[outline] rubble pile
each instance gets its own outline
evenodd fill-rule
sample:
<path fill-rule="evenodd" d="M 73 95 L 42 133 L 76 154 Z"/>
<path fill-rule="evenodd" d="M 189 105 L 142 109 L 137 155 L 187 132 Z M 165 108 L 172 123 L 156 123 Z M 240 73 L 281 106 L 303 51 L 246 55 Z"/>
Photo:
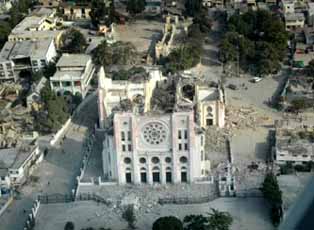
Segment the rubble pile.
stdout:
<path fill-rule="evenodd" d="M 226 144 L 228 137 L 232 136 L 230 131 L 226 129 L 216 128 L 213 127 L 206 130 L 205 146 L 206 152 L 212 152 L 227 153 L 227 146 Z"/>
<path fill-rule="evenodd" d="M 229 104 L 226 108 L 226 122 L 225 127 L 228 129 L 243 129 L 248 128 L 253 129 L 255 130 L 257 126 L 264 124 L 265 122 L 270 120 L 270 118 L 268 117 L 263 116 L 257 112 L 254 108 L 249 106 L 247 107 L 237 107 L 230 105 Z"/>
<path fill-rule="evenodd" d="M 234 173 L 237 181 L 237 190 L 247 190 L 258 189 L 261 187 L 264 180 L 265 176 L 268 171 L 268 167 L 266 163 L 264 162 L 253 162 L 249 165 L 246 164 L 248 163 L 238 163 L 235 165 L 236 169 Z"/>
<path fill-rule="evenodd" d="M 31 131 L 33 130 L 33 119 L 29 112 L 25 107 L 21 106 L 17 106 L 14 108 L 8 108 L 1 111 L 0 116 L 0 148 L 9 148 L 13 147 L 17 145 L 24 132 Z"/>
<path fill-rule="evenodd" d="M 139 213 L 148 213 L 153 211 L 156 207 L 160 205 L 158 202 L 160 198 L 172 199 L 179 198 L 198 198 L 208 196 L 212 196 L 216 193 L 214 185 L 202 184 L 176 184 L 178 185 L 153 186 L 149 185 L 137 186 L 127 186 L 123 187 L 119 186 L 106 186 L 102 187 L 100 191 L 95 193 L 98 195 L 105 198 L 111 209 L 116 213 L 121 214 L 125 208 L 129 205 L 134 205 L 135 210 Z"/>

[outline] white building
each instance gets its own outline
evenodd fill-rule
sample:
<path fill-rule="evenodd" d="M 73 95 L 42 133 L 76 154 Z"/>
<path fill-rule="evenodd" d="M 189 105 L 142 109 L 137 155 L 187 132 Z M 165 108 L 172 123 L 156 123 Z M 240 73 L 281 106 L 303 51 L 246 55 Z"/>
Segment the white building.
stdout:
<path fill-rule="evenodd" d="M 53 62 L 57 54 L 53 39 L 47 40 L 34 41 L 28 40 L 24 41 L 12 42 L 10 41 L 6 42 L 0 53 L 0 80 L 16 80 L 18 73 L 22 70 L 38 71 L 44 68 L 51 62 Z"/>
<path fill-rule="evenodd" d="M 206 164 L 204 153 L 204 135 L 202 131 L 195 126 L 194 120 L 193 111 L 187 112 L 178 112 L 161 116 L 151 115 L 136 115 L 132 113 L 115 113 L 113 123 L 114 135 L 107 134 L 104 143 L 103 162 L 105 175 L 112 180 L 117 180 L 119 184 L 132 183 L 138 184 L 143 183 L 151 184 L 156 183 L 164 184 L 169 183 L 192 182 L 205 176 Z"/>
<path fill-rule="evenodd" d="M 297 164 L 306 164 L 314 160 L 314 141 L 313 128 L 304 129 L 300 127 L 296 128 L 290 128 L 284 127 L 286 128 L 276 128 L 276 136 L 275 145 L 273 149 L 273 157 L 277 164 L 284 164 L 288 163 Z"/>
<path fill-rule="evenodd" d="M 137 75 L 128 77 L 129 81 L 125 80 L 118 80 L 105 76 L 102 68 L 99 72 L 99 88 L 98 92 L 99 114 L 99 126 L 106 131 L 103 147 L 103 168 L 106 179 L 116 181 L 120 184 L 131 183 L 139 184 L 144 183 L 152 184 L 157 183 L 190 183 L 200 180 L 209 180 L 210 163 L 204 150 L 205 140 L 204 128 L 201 128 L 200 122 L 205 114 L 205 129 L 212 125 L 223 127 L 223 122 L 220 116 L 224 119 L 224 107 L 218 92 L 205 85 L 201 87 L 192 85 L 193 79 L 186 80 L 182 75 L 163 77 L 159 69 L 146 67 L 145 72 L 136 71 Z M 207 126 L 206 119 L 211 119 Z M 209 106 L 213 110 L 207 111 Z M 200 114 L 198 110 L 206 112 Z"/>
<path fill-rule="evenodd" d="M 36 142 L 24 143 L 20 146 L 14 148 L 4 149 L 0 149 L 0 176 L 1 174 L 0 183 L 1 187 L 8 188 L 15 186 L 19 186 L 23 184 L 27 178 L 32 172 L 37 164 L 43 160 L 43 154 L 39 150 L 38 144 Z"/>
<path fill-rule="evenodd" d="M 50 78 L 51 89 L 58 93 L 63 94 L 81 95 L 84 99 L 88 90 L 88 86 L 93 75 L 95 71 L 95 66 L 93 65 L 91 57 L 89 55 L 79 54 L 63 54 L 57 63 L 57 70 L 53 77 Z"/>

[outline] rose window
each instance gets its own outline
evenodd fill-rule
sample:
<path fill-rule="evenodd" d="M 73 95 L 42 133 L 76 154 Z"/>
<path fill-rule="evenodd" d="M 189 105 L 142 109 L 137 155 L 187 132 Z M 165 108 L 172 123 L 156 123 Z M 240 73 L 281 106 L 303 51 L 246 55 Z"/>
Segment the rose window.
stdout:
<path fill-rule="evenodd" d="M 143 137 L 146 142 L 153 145 L 157 145 L 164 142 L 166 138 L 166 130 L 165 126 L 160 123 L 154 122 L 152 123 L 150 123 L 144 126 L 143 131 Z"/>

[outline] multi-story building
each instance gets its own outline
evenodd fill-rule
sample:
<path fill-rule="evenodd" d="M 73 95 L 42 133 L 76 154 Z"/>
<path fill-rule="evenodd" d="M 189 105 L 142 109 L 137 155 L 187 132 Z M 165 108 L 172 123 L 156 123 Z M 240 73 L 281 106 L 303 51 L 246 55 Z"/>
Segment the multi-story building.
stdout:
<path fill-rule="evenodd" d="M 3 162 L 0 166 L 0 173 L 1 177 L 0 182 L 1 187 L 9 188 L 13 186 L 18 186 L 23 184 L 27 178 L 32 172 L 37 164 L 41 162 L 43 158 L 43 154 L 39 150 L 38 144 L 37 144 L 36 140 L 30 142 L 24 141 L 18 146 L 13 148 L 3 149 L 0 150 L 0 162 Z"/>
<path fill-rule="evenodd" d="M 281 127 L 276 129 L 275 144 L 273 151 L 273 157 L 277 164 L 285 164 L 289 162 L 293 164 L 306 164 L 314 160 L 314 128 L 292 127 Z"/>
<path fill-rule="evenodd" d="M 21 22 L 14 27 L 8 37 L 8 41 L 13 41 L 36 40 L 44 40 L 48 39 L 49 40 L 53 39 L 56 45 L 58 45 L 63 31 L 61 30 L 56 30 L 56 25 L 59 19 L 55 17 L 55 13 L 56 13 L 54 9 L 41 8 L 40 10 L 34 12 L 29 16 L 25 17 Z"/>
<path fill-rule="evenodd" d="M 99 109 L 99 126 L 106 131 L 103 146 L 103 168 L 106 179 L 118 181 L 119 184 L 132 183 L 138 184 L 143 183 L 151 184 L 156 183 L 176 183 L 185 182 L 189 183 L 207 178 L 210 170 L 210 164 L 204 148 L 205 144 L 204 128 L 199 125 L 204 116 L 197 111 L 206 109 L 204 124 L 206 128 L 213 125 L 223 126 L 224 107 L 219 105 L 221 98 L 217 98 L 217 87 L 211 92 L 209 88 L 192 85 L 195 79 L 185 80 L 186 76 L 177 75 L 167 78 L 163 77 L 161 71 L 157 68 L 146 67 L 145 71 L 135 76 L 131 76 L 126 80 L 116 80 L 112 77 L 106 76 L 102 68 L 99 72 L 99 93 L 98 97 Z"/>
<path fill-rule="evenodd" d="M 6 42 L 0 53 L 0 80 L 13 80 L 17 79 L 18 73 L 22 70 L 26 70 L 37 71 L 42 69 L 46 67 L 49 63 L 54 61 L 54 59 L 57 55 L 56 50 L 54 43 L 52 39 L 48 40 L 36 40 L 34 41 L 30 40 L 13 42 L 11 41 Z"/>
<path fill-rule="evenodd" d="M 205 173 L 204 137 L 204 133 L 195 126 L 193 111 L 176 112 L 159 116 L 155 114 L 141 115 L 123 112 L 114 114 L 113 125 L 114 134 L 108 134 L 104 143 L 103 157 L 104 171 L 105 175 L 110 179 L 117 180 L 119 184 L 132 183 L 149 183 L 147 184 L 159 183 L 163 184 L 167 183 L 192 182 L 202 177 L 202 173 Z"/>
<path fill-rule="evenodd" d="M 305 19 L 304 13 L 302 12 L 296 12 L 295 9 L 295 5 L 296 1 L 292 0 L 283 0 L 281 3 L 281 7 L 283 11 L 284 15 L 285 26 L 287 31 L 293 31 L 304 27 Z"/>
<path fill-rule="evenodd" d="M 54 8 L 58 7 L 62 0 L 40 0 L 38 1 L 41 6 L 49 8 L 51 7 Z"/>
<path fill-rule="evenodd" d="M 53 77 L 50 78 L 51 89 L 58 93 L 67 95 L 65 94 L 79 95 L 84 98 L 88 90 L 88 86 L 93 75 L 95 71 L 95 66 L 93 65 L 91 57 L 89 55 L 81 54 L 63 54 L 59 60 L 56 65 L 57 70 Z"/>
<path fill-rule="evenodd" d="M 67 1 L 69 2 L 62 2 L 60 5 L 60 7 L 61 11 L 66 18 L 66 19 L 70 20 L 85 19 L 90 19 L 91 5 L 91 4 L 87 2 L 86 3 L 80 2 L 82 3 L 76 2 L 71 1 L 73 2 Z"/>

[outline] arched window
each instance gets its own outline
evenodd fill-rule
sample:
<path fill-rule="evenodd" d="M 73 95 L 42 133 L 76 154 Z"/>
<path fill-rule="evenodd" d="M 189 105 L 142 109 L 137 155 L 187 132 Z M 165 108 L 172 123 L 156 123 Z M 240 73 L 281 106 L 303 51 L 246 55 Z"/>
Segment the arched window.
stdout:
<path fill-rule="evenodd" d="M 171 163 L 172 160 L 171 157 L 166 157 L 165 160 L 166 163 Z"/>
<path fill-rule="evenodd" d="M 130 164 L 131 162 L 131 158 L 127 157 L 124 158 L 124 163 L 126 164 Z"/>
<path fill-rule="evenodd" d="M 187 157 L 183 156 L 181 157 L 180 158 L 180 162 L 183 163 L 187 163 L 188 160 Z"/>
<path fill-rule="evenodd" d="M 158 164 L 160 161 L 158 157 L 153 157 L 151 161 L 153 162 L 151 163 Z"/>
<path fill-rule="evenodd" d="M 139 161 L 141 164 L 145 164 L 146 162 L 146 158 L 142 157 L 139 159 Z"/>

